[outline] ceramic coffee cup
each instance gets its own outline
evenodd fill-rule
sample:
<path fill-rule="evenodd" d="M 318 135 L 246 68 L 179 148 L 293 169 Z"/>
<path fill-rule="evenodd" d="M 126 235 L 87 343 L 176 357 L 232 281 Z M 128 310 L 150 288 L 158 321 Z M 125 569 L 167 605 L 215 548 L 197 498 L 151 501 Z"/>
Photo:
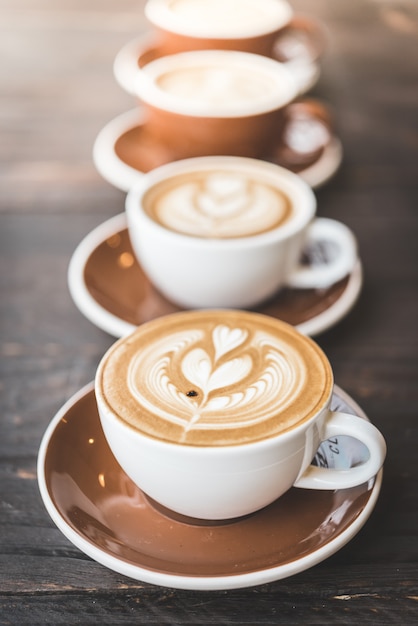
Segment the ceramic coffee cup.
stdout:
<path fill-rule="evenodd" d="M 156 59 L 146 64 L 136 76 L 134 91 L 144 105 L 147 130 L 155 139 L 172 149 L 178 159 L 196 156 L 223 154 L 256 157 L 268 155 L 280 139 L 284 123 L 284 111 L 298 94 L 298 86 L 290 71 L 284 64 L 260 55 L 233 51 L 206 50 L 178 53 Z"/>
<path fill-rule="evenodd" d="M 297 43 L 297 40 L 309 38 L 306 49 L 318 48 L 319 27 L 314 28 L 314 22 L 303 18 L 296 18 L 290 4 L 284 0 L 149 0 L 145 7 L 145 14 L 149 21 L 156 27 L 160 44 L 168 54 L 191 50 L 214 49 L 226 49 L 237 50 L 270 56 L 274 56 L 277 43 L 281 37 L 287 36 Z"/>
<path fill-rule="evenodd" d="M 139 263 L 154 285 L 170 300 L 185 308 L 232 307 L 240 308 L 253 306 L 272 296 L 284 285 L 299 288 L 327 288 L 349 274 L 357 261 L 356 241 L 351 231 L 341 223 L 334 220 L 315 218 L 316 200 L 311 188 L 298 176 L 276 165 L 255 159 L 219 156 L 188 159 L 167 164 L 145 174 L 126 196 L 126 210 L 130 239 Z M 326 262 L 308 266 L 303 264 L 303 251 L 318 242 L 326 252 Z"/>
<path fill-rule="evenodd" d="M 320 71 L 320 60 L 325 47 L 323 29 L 316 21 L 304 16 L 296 16 L 279 34 L 275 40 L 273 49 L 266 55 L 286 65 L 297 84 L 299 94 L 304 94 L 315 84 L 319 77 Z M 128 42 L 121 48 L 115 58 L 113 68 L 116 79 L 120 86 L 129 93 L 134 95 L 134 87 L 138 73 L 150 62 L 167 55 L 190 50 L 213 49 L 226 49 L 263 54 L 257 47 L 243 45 L 240 39 L 231 41 L 220 39 L 212 40 L 212 47 L 205 45 L 207 40 L 196 40 L 188 41 L 188 46 L 176 46 L 165 38 L 156 36 L 154 32 L 147 32 Z"/>
<path fill-rule="evenodd" d="M 289 325 L 274 318 L 244 311 L 225 310 L 189 311 L 158 318 L 141 326 L 131 335 L 116 342 L 105 355 L 98 367 L 95 385 L 99 413 L 105 436 L 116 459 L 129 477 L 152 499 L 161 505 L 183 515 L 206 519 L 226 519 L 246 515 L 273 502 L 291 487 L 328 490 L 349 488 L 366 482 L 374 477 L 383 464 L 386 448 L 382 435 L 372 424 L 358 417 L 329 410 L 333 389 L 333 375 L 329 361 L 318 345 Z M 343 436 L 354 437 L 365 445 L 369 453 L 366 462 L 343 471 L 313 466 L 311 462 L 322 441 Z"/>

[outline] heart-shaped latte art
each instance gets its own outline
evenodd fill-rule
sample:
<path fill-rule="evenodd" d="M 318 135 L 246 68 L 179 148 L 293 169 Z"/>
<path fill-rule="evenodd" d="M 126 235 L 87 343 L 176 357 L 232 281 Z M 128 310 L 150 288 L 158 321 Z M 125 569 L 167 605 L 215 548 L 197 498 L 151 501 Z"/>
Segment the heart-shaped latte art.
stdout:
<path fill-rule="evenodd" d="M 225 325 L 218 325 L 213 331 L 212 337 L 215 349 L 215 359 L 217 360 L 230 351 L 242 344 L 248 338 L 248 331 L 242 328 L 234 328 L 232 329 Z"/>
<path fill-rule="evenodd" d="M 212 391 L 230 386 L 244 379 L 250 373 L 252 366 L 252 358 L 248 355 L 244 355 L 230 360 L 222 364 L 218 367 L 213 363 L 206 351 L 200 348 L 196 348 L 187 353 L 182 363 L 182 373 L 193 386 L 201 390 L 205 396 Z"/>
<path fill-rule="evenodd" d="M 259 432 L 264 436 L 264 424 L 271 421 L 271 430 L 275 433 L 280 415 L 279 428 L 283 429 L 301 420 L 301 406 L 299 400 L 307 388 L 312 393 L 315 386 L 310 372 L 321 372 L 322 362 L 308 345 L 303 352 L 288 339 L 286 334 L 277 336 L 271 331 L 267 320 L 265 330 L 260 323 L 237 323 L 236 316 L 247 316 L 243 313 L 232 312 L 220 323 L 216 323 L 216 312 L 208 311 L 201 327 L 186 326 L 179 324 L 179 328 L 167 329 L 166 335 L 152 336 L 142 335 L 137 351 L 129 363 L 127 381 L 131 401 L 136 403 L 138 410 L 127 412 L 126 422 L 136 424 L 140 421 L 143 431 L 152 435 L 162 430 L 168 440 L 206 445 L 215 439 L 222 445 L 250 440 Z M 317 391 L 322 398 L 322 387 Z"/>
<path fill-rule="evenodd" d="M 212 218 L 224 217 L 238 212 L 247 206 L 249 198 L 246 180 L 239 176 L 220 173 L 216 173 L 207 177 L 205 184 L 205 188 L 198 193 L 196 198 L 198 209 L 203 213 Z"/>
<path fill-rule="evenodd" d="M 247 182 L 245 178 L 237 175 L 218 173 L 216 173 L 208 176 L 205 182 L 205 186 L 208 193 L 221 198 L 233 195 L 240 195 L 245 194 L 247 187 Z"/>

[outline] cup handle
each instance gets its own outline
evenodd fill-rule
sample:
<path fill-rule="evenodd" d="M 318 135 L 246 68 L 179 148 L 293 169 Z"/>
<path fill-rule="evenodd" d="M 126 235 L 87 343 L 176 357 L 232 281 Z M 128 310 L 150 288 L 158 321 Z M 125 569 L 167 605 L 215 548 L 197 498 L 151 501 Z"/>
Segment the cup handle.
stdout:
<path fill-rule="evenodd" d="M 275 41 L 273 48 L 273 57 L 282 62 L 286 63 L 305 62 L 316 62 L 323 55 L 326 45 L 326 39 L 324 27 L 319 21 L 305 15 L 300 14 L 296 14 L 279 33 Z"/>
<path fill-rule="evenodd" d="M 280 128 L 279 141 L 276 141 L 273 158 L 277 164 L 298 173 L 318 163 L 328 147 L 335 143 L 333 114 L 329 106 L 317 99 L 311 98 L 298 98 L 287 105 L 283 110 L 283 122 Z"/>
<path fill-rule="evenodd" d="M 357 243 L 354 235 L 350 229 L 340 222 L 327 218 L 317 218 L 312 221 L 306 233 L 306 240 L 301 260 L 292 273 L 287 279 L 286 283 L 288 287 L 303 289 L 313 288 L 322 289 L 328 288 L 351 273 L 358 259 L 357 250 Z"/>
<path fill-rule="evenodd" d="M 367 482 L 375 476 L 382 467 L 386 454 L 386 443 L 380 431 L 369 422 L 359 417 L 340 412 L 330 412 L 325 423 L 324 439 L 332 439 L 344 435 L 352 437 L 358 440 L 368 448 L 369 456 L 362 464 L 346 469 L 331 469 L 310 465 L 296 481 L 294 486 L 300 488 L 324 490 L 342 489 L 354 487 Z"/>

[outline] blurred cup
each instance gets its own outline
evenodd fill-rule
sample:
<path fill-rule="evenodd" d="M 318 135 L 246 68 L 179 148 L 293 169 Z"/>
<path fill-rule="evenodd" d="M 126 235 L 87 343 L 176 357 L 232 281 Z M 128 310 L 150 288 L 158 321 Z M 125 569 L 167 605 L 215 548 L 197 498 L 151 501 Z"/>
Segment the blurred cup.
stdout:
<path fill-rule="evenodd" d="M 124 45 L 116 56 L 114 63 L 114 73 L 118 82 L 128 93 L 132 93 L 136 75 L 149 62 L 168 55 L 193 50 L 231 50 L 261 54 L 274 59 L 286 65 L 291 72 L 298 85 L 298 94 L 304 94 L 314 85 L 320 74 L 319 62 L 325 47 L 325 39 L 323 28 L 320 23 L 308 16 L 296 15 L 279 32 L 272 35 L 267 47 L 258 45 L 259 39 L 252 39 L 240 38 L 228 39 L 220 36 L 214 39 L 204 39 L 185 37 L 178 41 L 176 37 L 163 32 L 147 32 Z M 259 19 L 258 2 L 249 2 L 256 10 L 255 17 Z M 212 9 L 216 11 L 222 9 L 221 3 L 215 2 Z M 222 16 L 217 23 L 222 24 Z"/>
<path fill-rule="evenodd" d="M 213 49 L 229 49 L 273 56 L 275 44 L 279 36 L 284 34 L 292 22 L 293 10 L 289 3 L 284 0 L 149 0 L 145 7 L 145 14 L 149 21 L 157 28 L 162 46 L 169 53 L 192 50 Z M 293 36 L 295 26 L 293 23 Z"/>
<path fill-rule="evenodd" d="M 178 158 L 208 155 L 234 155 L 256 157 L 267 155 L 280 139 L 283 127 L 286 106 L 294 100 L 298 92 L 298 85 L 284 64 L 262 56 L 243 52 L 213 50 L 185 52 L 160 58 L 146 64 L 136 76 L 134 91 L 145 106 L 145 116 L 147 128 L 154 137 L 172 149 Z"/>

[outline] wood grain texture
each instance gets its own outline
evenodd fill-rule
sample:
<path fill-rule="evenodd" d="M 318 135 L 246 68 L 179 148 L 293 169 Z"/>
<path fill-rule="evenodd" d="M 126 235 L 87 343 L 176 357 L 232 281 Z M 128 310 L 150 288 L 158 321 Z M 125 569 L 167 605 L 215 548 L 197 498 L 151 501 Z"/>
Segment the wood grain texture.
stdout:
<path fill-rule="evenodd" d="M 177 591 L 140 583 L 106 569 L 80 552 L 53 525 L 40 499 L 36 478 L 36 457 L 43 432 L 56 411 L 77 390 L 92 379 L 99 359 L 114 340 L 82 317 L 69 296 L 65 275 L 74 246 L 94 227 L 124 209 L 124 195 L 100 178 L 93 165 L 91 151 L 96 134 L 112 118 L 136 105 L 117 85 L 112 74 L 113 60 L 120 47 L 147 28 L 143 13 L 144 0 L 0 0 L 0 136 L 0 393 L 0 624 L 26 625 L 47 624 L 322 624 L 393 624 L 406 626 L 418 623 L 418 495 L 417 491 L 418 323 L 418 122 L 418 4 L 413 0 L 331 2 L 327 0 L 294 0 L 293 7 L 320 20 L 326 26 L 328 43 L 322 74 L 313 94 L 332 105 L 336 124 L 345 149 L 342 169 L 329 184 L 317 192 L 320 214 L 345 221 L 356 233 L 365 270 L 365 287 L 355 309 L 337 326 L 317 338 L 331 359 L 337 383 L 354 397 L 386 437 L 389 449 L 380 499 L 373 514 L 358 536 L 337 554 L 315 568 L 285 580 L 255 588 L 221 592 Z"/>

